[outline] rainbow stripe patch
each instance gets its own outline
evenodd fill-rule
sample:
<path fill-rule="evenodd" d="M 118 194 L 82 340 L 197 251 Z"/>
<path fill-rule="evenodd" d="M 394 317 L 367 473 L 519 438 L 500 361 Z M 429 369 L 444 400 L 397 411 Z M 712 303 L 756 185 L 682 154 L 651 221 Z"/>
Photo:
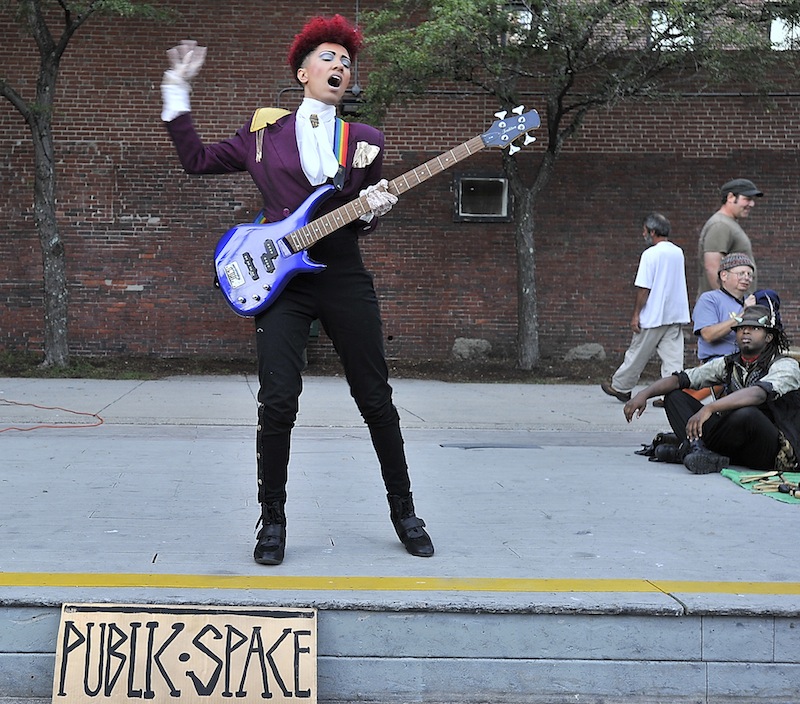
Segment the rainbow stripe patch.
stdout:
<path fill-rule="evenodd" d="M 349 124 L 338 117 L 335 122 L 334 139 L 334 153 L 340 166 L 345 167 L 346 165 L 348 140 L 349 134 Z"/>

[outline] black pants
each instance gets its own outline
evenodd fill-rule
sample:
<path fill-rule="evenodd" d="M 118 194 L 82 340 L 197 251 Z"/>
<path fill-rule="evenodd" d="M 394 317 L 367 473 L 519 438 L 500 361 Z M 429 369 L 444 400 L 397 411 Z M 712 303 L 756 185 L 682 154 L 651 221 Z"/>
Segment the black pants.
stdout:
<path fill-rule="evenodd" d="M 409 494 L 410 484 L 398 414 L 393 403 L 384 350 L 382 324 L 372 278 L 364 267 L 356 247 L 351 249 L 319 273 L 297 275 L 267 310 L 256 318 L 256 341 L 260 387 L 259 394 L 259 422 L 257 440 L 259 502 L 285 498 L 291 432 L 296 419 L 301 391 L 305 349 L 312 321 L 317 317 L 330 338 L 341 361 L 351 394 L 370 432 L 387 492 L 400 495 Z"/>
<path fill-rule="evenodd" d="M 778 450 L 779 431 L 766 414 L 757 407 L 751 406 L 720 414 L 713 414 L 703 426 L 702 439 L 705 446 L 712 451 L 730 457 L 731 463 L 761 470 L 772 470 Z M 686 425 L 690 417 L 700 410 L 703 404 L 696 399 L 680 390 L 675 390 L 665 396 L 665 409 L 671 428 L 682 442 L 686 441 Z"/>

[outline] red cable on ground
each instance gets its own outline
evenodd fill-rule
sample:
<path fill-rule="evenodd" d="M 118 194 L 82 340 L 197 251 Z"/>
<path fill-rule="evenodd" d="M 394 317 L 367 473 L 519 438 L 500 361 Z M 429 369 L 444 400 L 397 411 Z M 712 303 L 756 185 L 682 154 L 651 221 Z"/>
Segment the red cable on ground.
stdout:
<path fill-rule="evenodd" d="M 74 415 L 91 417 L 96 419 L 96 422 L 83 424 L 39 424 L 28 427 L 21 427 L 11 426 L 0 429 L 0 433 L 15 430 L 13 431 L 25 432 L 38 429 L 59 429 L 63 428 L 70 429 L 98 427 L 104 423 L 104 419 L 97 414 L 72 410 L 59 407 L 50 407 L 29 403 L 20 402 L 4 399 L 0 399 L 0 403 L 4 403 L 10 405 L 30 407 L 40 410 L 51 410 L 60 411 Z"/>

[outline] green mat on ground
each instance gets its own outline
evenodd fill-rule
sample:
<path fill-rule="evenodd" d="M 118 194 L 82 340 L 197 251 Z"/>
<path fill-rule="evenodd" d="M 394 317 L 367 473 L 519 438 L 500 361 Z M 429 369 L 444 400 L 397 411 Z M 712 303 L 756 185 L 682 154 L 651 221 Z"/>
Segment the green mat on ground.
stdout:
<path fill-rule="evenodd" d="M 746 482 L 743 483 L 743 479 L 757 475 L 762 474 L 756 470 L 736 470 L 725 468 L 720 473 L 737 484 L 753 493 L 762 494 L 771 498 L 787 503 L 796 504 L 800 504 L 800 499 L 785 493 L 781 493 L 777 491 L 761 491 L 756 487 L 763 486 L 765 482 L 778 480 L 797 488 L 800 481 L 800 472 L 783 472 L 780 476 L 766 477 L 762 480 Z"/>

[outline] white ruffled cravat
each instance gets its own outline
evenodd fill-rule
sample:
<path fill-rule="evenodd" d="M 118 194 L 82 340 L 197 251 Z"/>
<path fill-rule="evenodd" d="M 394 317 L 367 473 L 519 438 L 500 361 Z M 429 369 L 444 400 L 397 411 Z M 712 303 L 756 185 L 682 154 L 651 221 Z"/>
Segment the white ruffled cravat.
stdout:
<path fill-rule="evenodd" d="M 310 183 L 315 186 L 320 185 L 336 175 L 339 165 L 333 151 L 333 139 L 336 113 L 335 106 L 326 104 L 311 98 L 305 98 L 297 110 L 296 129 L 296 136 L 302 168 Z"/>

